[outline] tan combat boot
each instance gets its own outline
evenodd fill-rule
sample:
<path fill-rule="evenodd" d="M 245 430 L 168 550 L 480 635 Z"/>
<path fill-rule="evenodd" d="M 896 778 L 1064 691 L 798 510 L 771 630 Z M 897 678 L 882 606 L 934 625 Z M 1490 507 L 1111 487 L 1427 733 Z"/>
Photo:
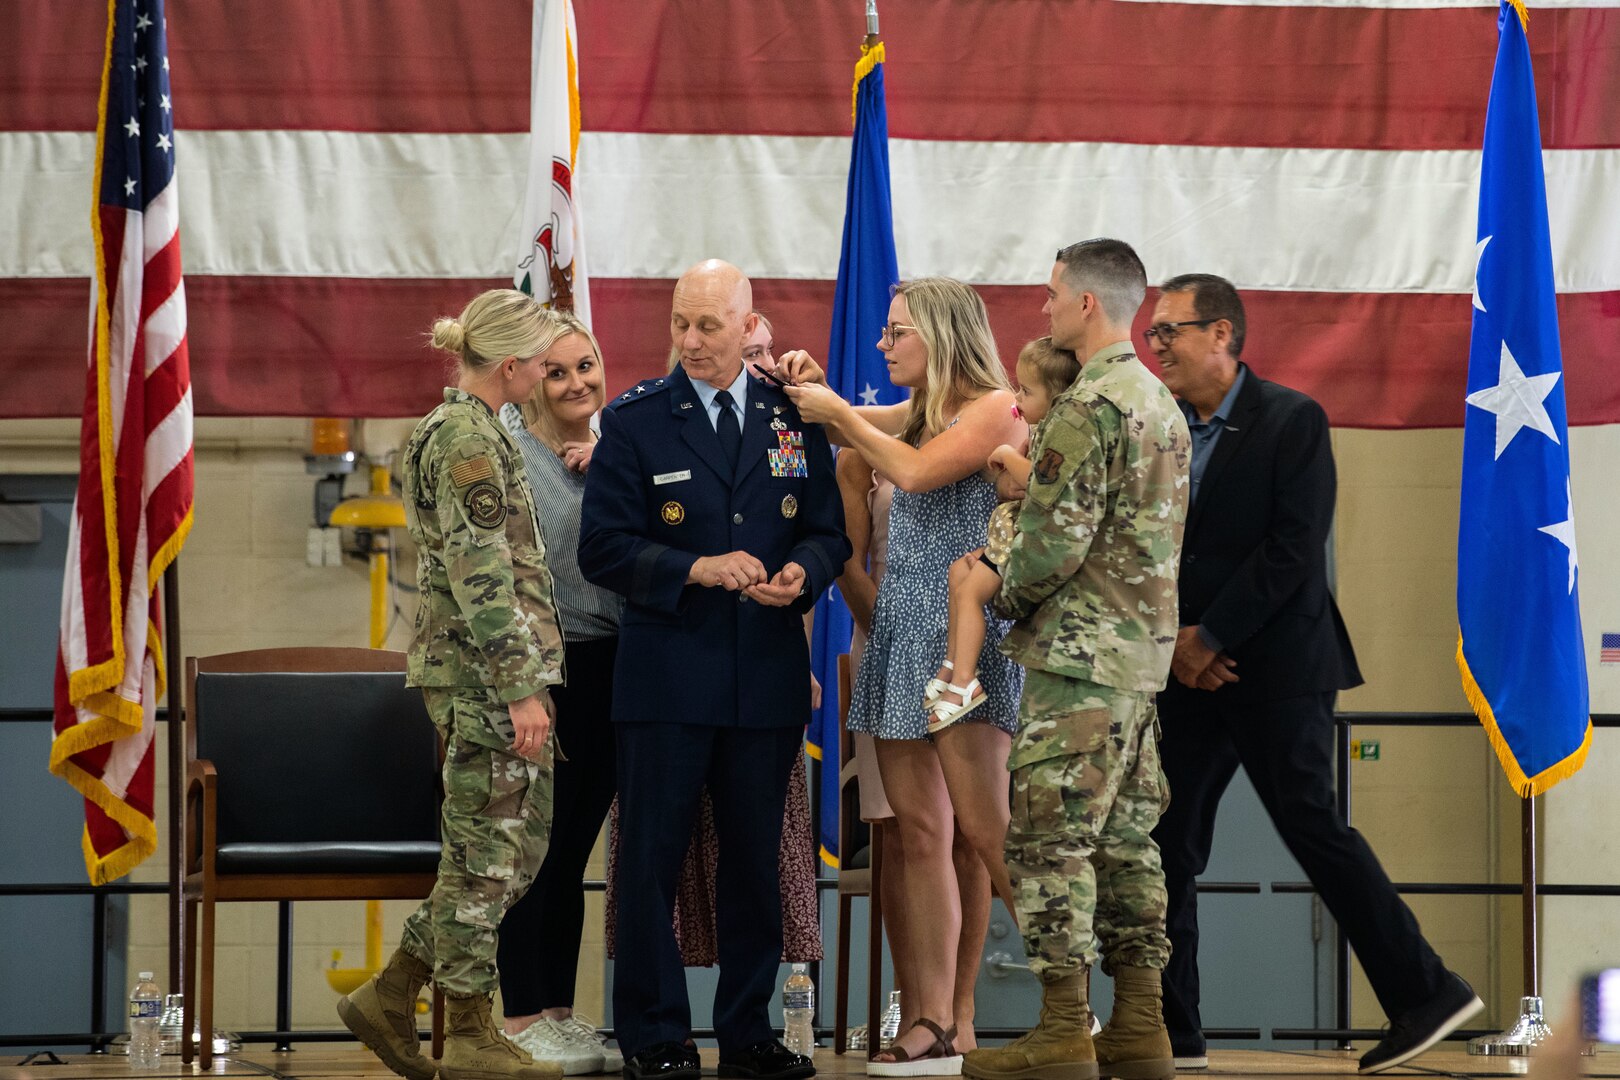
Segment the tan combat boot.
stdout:
<path fill-rule="evenodd" d="M 1121 967 L 1114 972 L 1114 1006 L 1109 1020 L 1094 1040 L 1100 1075 L 1121 1080 L 1171 1080 L 1175 1075 L 1174 1055 L 1162 1013 L 1161 972 L 1155 968 Z"/>
<path fill-rule="evenodd" d="M 1003 1048 L 973 1050 L 964 1056 L 963 1074 L 981 1080 L 1097 1080 L 1098 1067 L 1090 1030 L 1090 1014 L 1086 986 L 1086 970 L 1082 968 L 1062 973 L 1050 972 L 1043 979 L 1043 1002 L 1038 1025 L 1031 1031 Z"/>
<path fill-rule="evenodd" d="M 564 1072 L 560 1064 L 536 1061 L 499 1031 L 492 1020 L 490 995 L 452 997 L 445 995 L 447 1017 L 443 1058 L 439 1064 L 440 1080 L 561 1080 Z"/>
<path fill-rule="evenodd" d="M 337 1009 L 344 1024 L 396 1074 L 409 1080 L 432 1080 L 436 1071 L 433 1061 L 422 1054 L 415 1018 L 417 995 L 431 977 L 431 970 L 427 964 L 402 950 L 396 950 L 386 966 L 368 981 L 338 1002 Z"/>

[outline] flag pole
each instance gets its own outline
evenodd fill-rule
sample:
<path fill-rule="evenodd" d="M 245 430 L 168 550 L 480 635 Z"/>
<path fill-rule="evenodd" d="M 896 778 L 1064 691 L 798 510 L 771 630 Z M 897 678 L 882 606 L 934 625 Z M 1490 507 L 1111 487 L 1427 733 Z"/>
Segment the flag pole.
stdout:
<path fill-rule="evenodd" d="M 1521 999 L 1520 1015 L 1511 1029 L 1497 1034 L 1477 1037 L 1468 1042 L 1469 1055 L 1524 1057 L 1531 1055 L 1553 1035 L 1545 1019 L 1543 1002 L 1539 988 L 1538 915 L 1538 870 L 1535 795 L 1529 794 L 1521 798 L 1521 834 L 1523 995 Z M 1595 1049 L 1589 1045 L 1583 1048 L 1583 1055 L 1591 1055 Z"/>
<path fill-rule="evenodd" d="M 183 995 L 188 992 L 183 947 L 186 929 L 183 896 L 185 846 L 184 823 L 185 747 L 182 685 L 184 667 L 181 656 L 178 571 L 180 559 L 178 554 L 163 572 L 164 650 L 167 672 L 167 705 L 168 801 L 170 856 L 169 929 L 169 992 Z"/>

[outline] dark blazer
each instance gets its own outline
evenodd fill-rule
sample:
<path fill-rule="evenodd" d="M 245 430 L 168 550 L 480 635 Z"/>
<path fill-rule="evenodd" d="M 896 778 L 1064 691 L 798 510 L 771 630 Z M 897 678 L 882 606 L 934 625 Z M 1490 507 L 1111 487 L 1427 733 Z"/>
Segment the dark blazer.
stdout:
<path fill-rule="evenodd" d="M 1230 699 L 1272 700 L 1301 694 L 1351 688 L 1362 683 L 1351 642 L 1327 582 L 1326 544 L 1335 508 L 1336 478 L 1326 414 L 1313 399 L 1292 389 L 1259 378 L 1251 369 L 1208 463 L 1186 524 L 1179 581 L 1180 624 L 1202 624 L 1234 659 L 1239 680 L 1214 692 Z"/>
<path fill-rule="evenodd" d="M 687 375 L 680 368 L 665 378 L 645 381 L 606 407 L 583 498 L 578 558 L 586 580 L 626 596 L 613 698 L 614 720 L 754 727 L 805 725 L 810 717 L 810 669 L 802 616 L 835 578 L 850 554 L 829 443 L 821 427 L 804 423 L 783 391 L 755 378 L 749 382 L 738 468 L 731 476 L 713 425 Z M 695 559 L 738 550 L 753 554 L 772 576 L 791 560 L 807 573 L 807 590 L 794 605 L 769 607 L 722 588 L 685 584 Z M 798 471 L 807 475 L 774 475 L 768 451 L 779 451 L 783 435 L 802 435 L 803 467 L 776 467 L 775 473 Z"/>

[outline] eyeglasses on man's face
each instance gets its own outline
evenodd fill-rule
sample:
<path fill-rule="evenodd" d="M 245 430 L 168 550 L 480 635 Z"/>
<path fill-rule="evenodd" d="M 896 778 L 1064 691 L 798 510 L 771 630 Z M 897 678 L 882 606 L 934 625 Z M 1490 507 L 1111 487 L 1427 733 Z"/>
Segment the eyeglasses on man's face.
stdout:
<path fill-rule="evenodd" d="M 902 324 L 889 324 L 884 326 L 882 333 L 882 340 L 891 346 L 897 343 L 907 332 L 917 332 L 918 327 Z"/>
<path fill-rule="evenodd" d="M 1180 334 L 1183 327 L 1204 327 L 1221 320 L 1215 318 L 1210 319 L 1192 320 L 1154 324 L 1148 327 L 1142 332 L 1146 342 L 1151 345 L 1157 341 L 1169 346 Z"/>

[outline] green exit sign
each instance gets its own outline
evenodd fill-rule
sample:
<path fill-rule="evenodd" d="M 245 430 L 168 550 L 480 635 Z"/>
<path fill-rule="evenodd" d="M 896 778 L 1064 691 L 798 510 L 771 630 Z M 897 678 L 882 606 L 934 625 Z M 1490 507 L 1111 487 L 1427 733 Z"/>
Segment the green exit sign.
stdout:
<path fill-rule="evenodd" d="M 1380 761 L 1380 744 L 1378 740 L 1363 739 L 1351 741 L 1351 758 L 1355 760 Z"/>

